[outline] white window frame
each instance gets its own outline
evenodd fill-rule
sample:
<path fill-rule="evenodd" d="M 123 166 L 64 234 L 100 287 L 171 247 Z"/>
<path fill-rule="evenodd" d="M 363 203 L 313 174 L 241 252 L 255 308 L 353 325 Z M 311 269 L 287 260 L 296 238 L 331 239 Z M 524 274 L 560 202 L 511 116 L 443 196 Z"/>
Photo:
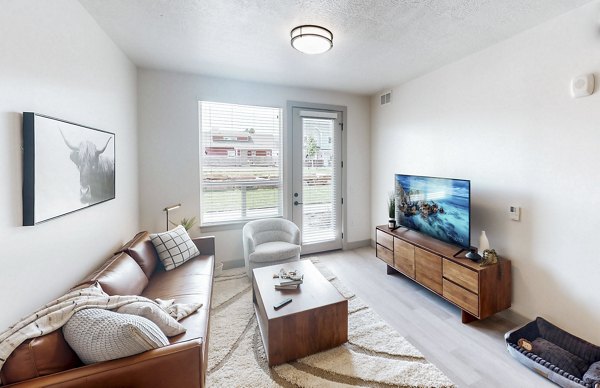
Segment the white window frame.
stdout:
<path fill-rule="evenodd" d="M 200 184 L 200 227 L 225 226 L 230 225 L 241 224 L 253 219 L 276 217 L 282 217 L 284 214 L 284 208 L 283 197 L 284 193 L 283 158 L 284 154 L 283 141 L 284 134 L 283 115 L 282 107 L 250 105 L 233 104 L 210 101 L 198 101 L 199 117 L 199 124 Z M 279 179 L 276 183 L 278 191 L 277 206 L 269 209 L 275 209 L 268 214 L 250 215 L 248 213 L 249 208 L 243 206 L 246 196 L 246 188 L 251 187 L 259 187 L 262 185 L 270 187 L 273 182 L 265 182 L 260 180 L 252 181 L 233 180 L 220 186 L 225 186 L 229 185 L 233 188 L 240 188 L 242 198 L 240 200 L 242 204 L 241 213 L 237 216 L 232 214 L 231 218 L 222 217 L 218 220 L 208 217 L 204 210 L 205 206 L 204 199 L 205 188 L 212 183 L 205 182 L 205 176 L 207 156 L 204 151 L 206 138 L 210 139 L 205 147 L 210 147 L 215 145 L 213 128 L 208 136 L 203 131 L 203 104 L 214 104 L 222 106 L 240 107 L 242 108 L 273 109 L 278 111 L 279 128 L 278 129 L 278 142 L 276 144 L 278 148 L 272 148 L 270 158 L 275 161 Z M 232 152 L 228 151 L 224 159 L 230 159 L 238 157 L 238 151 L 242 156 L 250 152 L 247 145 L 240 145 L 241 153 L 237 149 Z M 248 165 L 249 170 L 256 170 L 256 165 Z"/>

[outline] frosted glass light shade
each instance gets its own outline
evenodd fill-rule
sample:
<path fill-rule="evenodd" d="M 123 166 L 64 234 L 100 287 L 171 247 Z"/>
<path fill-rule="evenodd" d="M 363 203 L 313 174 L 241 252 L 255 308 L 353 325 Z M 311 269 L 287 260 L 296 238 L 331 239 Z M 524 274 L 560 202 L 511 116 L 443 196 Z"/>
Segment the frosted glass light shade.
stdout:
<path fill-rule="evenodd" d="M 308 54 L 318 54 L 323 53 L 331 49 L 333 45 L 333 34 L 328 30 L 322 27 L 314 25 L 303 25 L 295 28 L 291 31 L 291 45 L 299 51 Z"/>

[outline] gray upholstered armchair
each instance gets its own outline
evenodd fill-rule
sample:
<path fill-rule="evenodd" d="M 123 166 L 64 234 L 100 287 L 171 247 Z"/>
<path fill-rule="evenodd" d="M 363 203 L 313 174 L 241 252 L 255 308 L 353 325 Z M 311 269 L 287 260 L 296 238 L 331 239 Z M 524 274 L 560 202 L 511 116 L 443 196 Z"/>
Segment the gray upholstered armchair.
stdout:
<path fill-rule="evenodd" d="M 252 270 L 256 268 L 299 260 L 301 247 L 300 246 L 300 232 L 298 227 L 292 222 L 286 219 L 274 218 L 250 221 L 243 227 L 243 237 L 244 257 L 248 275 L 252 280 Z"/>

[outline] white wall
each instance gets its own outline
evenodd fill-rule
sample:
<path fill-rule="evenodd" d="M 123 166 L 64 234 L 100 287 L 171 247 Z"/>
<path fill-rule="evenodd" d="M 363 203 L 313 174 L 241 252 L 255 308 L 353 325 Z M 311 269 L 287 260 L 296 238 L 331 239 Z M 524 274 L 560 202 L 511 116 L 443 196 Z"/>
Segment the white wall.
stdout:
<path fill-rule="evenodd" d="M 386 222 L 385 194 L 392 189 L 394 173 L 442 176 L 471 179 L 472 192 L 472 243 L 477 246 L 480 230 L 486 230 L 491 245 L 499 254 L 512 260 L 514 292 L 512 309 L 527 317 L 544 316 L 559 325 L 595 343 L 600 343 L 600 310 L 598 300 L 600 293 L 600 257 L 596 235 L 600 230 L 600 154 L 600 92 L 588 97 L 574 100 L 569 94 L 571 77 L 592 72 L 600 82 L 600 2 L 596 1 L 448 66 L 393 89 L 393 104 L 379 107 L 376 95 L 371 100 L 372 129 L 371 146 L 372 161 L 371 228 Z M 510 205 L 522 206 L 522 222 L 511 221 L 505 213 Z"/>
<path fill-rule="evenodd" d="M 0 157 L 0 277 L 0 332 L 21 317 L 68 290 L 73 284 L 99 265 L 112 251 L 136 232 L 138 225 L 136 98 L 136 69 L 98 26 L 77 1 L 65 0 L 51 1 L 5 0 L 1 2 L 0 23 Z M 33 227 L 22 227 L 22 173 L 22 111 L 33 111 L 116 133 L 116 199 Z"/>
<path fill-rule="evenodd" d="M 148 70 L 140 70 L 138 74 L 140 146 L 140 177 L 141 227 L 153 231 L 165 229 L 165 215 L 162 210 L 165 206 L 181 202 L 183 206 L 172 213 L 174 219 L 199 215 L 199 128 L 198 101 L 203 100 L 253 105 L 277 106 L 284 109 L 284 125 L 287 126 L 285 107 L 288 100 L 347 106 L 348 116 L 344 131 L 347 137 L 347 195 L 345 202 L 350 210 L 347 214 L 347 227 L 345 238 L 347 242 L 359 242 L 370 238 L 369 217 L 369 125 L 369 97 L 325 91 L 278 86 L 199 76 Z M 224 230 L 201 231 L 196 227 L 190 234 L 216 235 L 217 262 L 243 259 L 240 227 Z"/>

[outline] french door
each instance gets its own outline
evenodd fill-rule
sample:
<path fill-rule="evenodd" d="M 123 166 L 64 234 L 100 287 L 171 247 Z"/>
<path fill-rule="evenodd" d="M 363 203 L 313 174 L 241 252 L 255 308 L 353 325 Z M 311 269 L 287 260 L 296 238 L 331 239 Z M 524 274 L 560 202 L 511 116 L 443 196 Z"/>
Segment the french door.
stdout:
<path fill-rule="evenodd" d="M 292 111 L 292 173 L 292 221 L 297 224 L 301 231 L 303 254 L 338 249 L 342 249 L 341 174 L 342 112 L 325 110 L 302 108 L 294 107 Z"/>

